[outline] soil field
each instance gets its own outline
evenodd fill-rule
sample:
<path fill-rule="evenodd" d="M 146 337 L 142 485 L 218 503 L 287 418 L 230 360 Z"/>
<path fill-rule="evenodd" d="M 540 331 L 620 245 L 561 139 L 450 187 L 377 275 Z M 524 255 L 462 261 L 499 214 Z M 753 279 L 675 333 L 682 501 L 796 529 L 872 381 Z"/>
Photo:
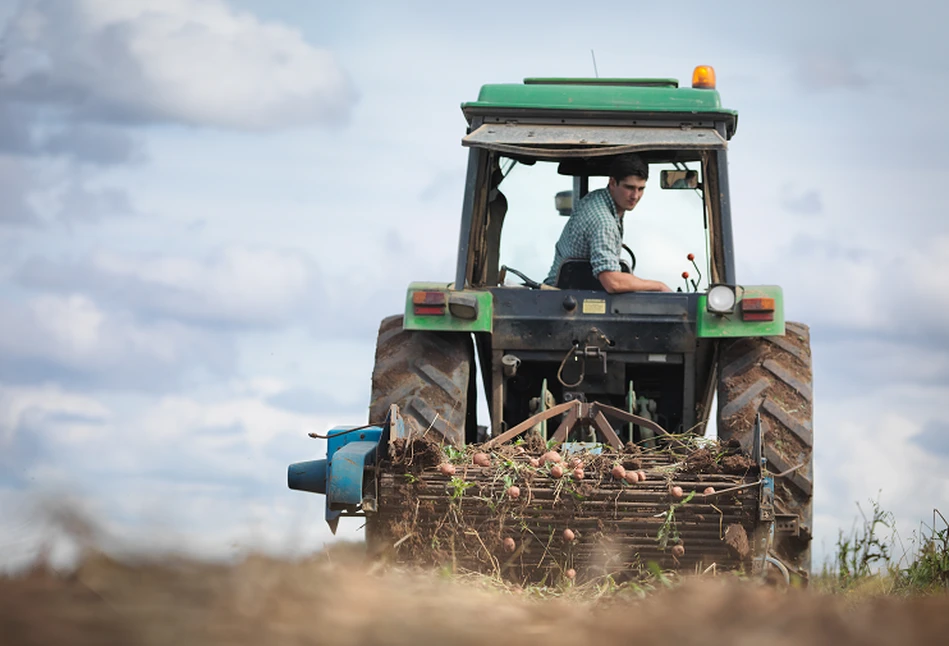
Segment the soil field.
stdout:
<path fill-rule="evenodd" d="M 449 577 L 430 572 L 374 569 L 340 549 L 293 563 L 255 556 L 235 565 L 218 565 L 171 559 L 149 562 L 121 562 L 102 556 L 88 556 L 76 571 L 64 576 L 40 570 L 0 581 L 0 645 L 100 644 L 189 646 L 193 644 L 314 644 L 337 645 L 374 644 L 542 644 L 546 646 L 588 644 L 754 644 L 943 644 L 949 634 L 949 596 L 907 598 L 871 597 L 858 600 L 798 590 L 782 590 L 724 577 L 696 579 L 645 596 L 608 594 L 597 598 L 593 588 L 570 588 L 548 592 L 546 599 L 536 592 L 501 586 L 479 577 Z"/>

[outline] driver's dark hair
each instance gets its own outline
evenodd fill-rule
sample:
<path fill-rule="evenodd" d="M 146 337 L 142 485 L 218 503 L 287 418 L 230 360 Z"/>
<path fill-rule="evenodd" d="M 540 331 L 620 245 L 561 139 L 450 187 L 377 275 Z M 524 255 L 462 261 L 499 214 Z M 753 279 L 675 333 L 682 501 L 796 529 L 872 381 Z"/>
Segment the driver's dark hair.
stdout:
<path fill-rule="evenodd" d="M 648 180 L 648 166 L 638 155 L 632 154 L 616 155 L 611 161 L 609 169 L 609 176 L 618 182 L 623 179 L 632 175 L 638 176 L 644 180 Z"/>

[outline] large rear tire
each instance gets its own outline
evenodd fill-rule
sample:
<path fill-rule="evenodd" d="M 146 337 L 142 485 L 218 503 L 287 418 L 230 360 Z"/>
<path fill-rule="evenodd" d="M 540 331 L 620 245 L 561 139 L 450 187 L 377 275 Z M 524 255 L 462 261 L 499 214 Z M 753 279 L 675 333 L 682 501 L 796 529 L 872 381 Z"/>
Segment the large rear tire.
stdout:
<path fill-rule="evenodd" d="M 385 318 L 379 328 L 373 373 L 369 418 L 370 423 L 380 423 L 385 419 L 391 404 L 397 404 L 410 433 L 438 433 L 446 442 L 461 448 L 476 431 L 474 415 L 474 368 L 473 347 L 470 335 L 461 333 L 403 330 L 403 315 Z"/>
<path fill-rule="evenodd" d="M 810 575 L 811 559 L 813 472 L 813 401 L 811 356 L 808 326 L 788 321 L 785 336 L 749 338 L 723 342 L 720 349 L 718 403 L 718 434 L 721 439 L 738 439 L 747 450 L 751 448 L 755 415 L 760 412 L 764 439 L 763 449 L 770 471 L 780 473 L 800 464 L 804 466 L 775 481 L 775 505 L 777 514 L 797 514 L 799 531 L 797 536 L 777 531 L 774 552 L 805 581 Z"/>

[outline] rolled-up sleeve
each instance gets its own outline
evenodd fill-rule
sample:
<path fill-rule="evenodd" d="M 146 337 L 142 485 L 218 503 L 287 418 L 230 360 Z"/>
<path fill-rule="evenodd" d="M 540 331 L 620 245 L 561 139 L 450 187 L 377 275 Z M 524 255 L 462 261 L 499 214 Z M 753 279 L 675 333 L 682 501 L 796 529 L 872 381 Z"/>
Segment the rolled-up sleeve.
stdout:
<path fill-rule="evenodd" d="M 605 271 L 621 271 L 619 251 L 622 247 L 622 240 L 617 227 L 612 217 L 602 216 L 597 218 L 589 230 L 590 258 L 593 273 L 595 276 Z"/>

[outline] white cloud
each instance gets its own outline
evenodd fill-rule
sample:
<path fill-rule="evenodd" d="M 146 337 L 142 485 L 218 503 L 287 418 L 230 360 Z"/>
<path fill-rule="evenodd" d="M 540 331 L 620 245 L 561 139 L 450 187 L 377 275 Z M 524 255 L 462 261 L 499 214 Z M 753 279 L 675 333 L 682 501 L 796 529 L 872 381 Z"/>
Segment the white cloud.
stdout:
<path fill-rule="evenodd" d="M 944 476 L 946 465 L 944 457 L 928 453 L 910 439 L 922 429 L 927 409 L 933 399 L 945 400 L 949 389 L 944 387 L 921 395 L 917 390 L 914 402 L 912 392 L 905 390 L 888 393 L 895 398 L 907 397 L 905 411 L 883 410 L 877 405 L 879 398 L 862 395 L 843 398 L 826 398 L 818 404 L 815 432 L 817 464 L 815 479 L 815 548 L 820 556 L 829 556 L 840 529 L 849 534 L 851 520 L 858 516 L 857 502 L 866 513 L 871 500 L 878 501 L 883 509 L 894 514 L 897 530 L 905 540 L 921 520 L 931 517 L 932 508 L 945 509 L 949 504 L 949 483 Z"/>
<path fill-rule="evenodd" d="M 38 387 L 0 387 L 0 449 L 12 444 L 17 429 L 25 427 L 33 428 L 42 427 L 50 429 L 55 436 L 65 442 L 84 441 L 97 434 L 102 425 L 112 417 L 109 409 L 96 399 L 66 391 L 58 385 L 51 384 Z"/>
<path fill-rule="evenodd" d="M 206 263 L 183 257 L 159 257 L 147 259 L 134 259 L 102 254 L 93 259 L 93 266 L 104 275 L 111 275 L 120 280 L 129 279 L 139 281 L 156 298 L 153 305 L 161 314 L 188 319 L 213 319 L 252 323 L 278 320 L 286 316 L 308 289 L 311 276 L 306 262 L 299 254 L 283 253 L 273 250 L 234 248 L 221 252 Z"/>
<path fill-rule="evenodd" d="M 73 393 L 58 386 L 0 387 L 0 458 L 25 445 L 32 449 L 14 468 L 31 487 L 18 491 L 0 486 L 0 569 L 23 562 L 43 543 L 53 546 L 56 560 L 67 562 L 76 555 L 76 537 L 60 526 L 57 510 L 48 511 L 46 503 L 68 496 L 70 508 L 76 508 L 98 527 L 94 537 L 108 549 L 147 551 L 175 550 L 219 558 L 247 549 L 287 553 L 317 549 L 331 538 L 322 518 L 322 497 L 287 490 L 285 476 L 288 463 L 323 455 L 326 443 L 306 438 L 308 430 L 324 431 L 338 421 L 331 410 L 320 416 L 294 414 L 266 404 L 250 395 L 224 395 L 208 398 L 176 396 L 141 406 L 141 398 L 110 398 L 111 402 Z M 251 393 L 289 387 L 282 381 L 267 375 L 229 384 L 229 391 Z M 355 526 L 345 526 L 339 537 L 354 537 Z M 95 432 L 80 432 L 85 427 L 94 428 Z"/>
<path fill-rule="evenodd" d="M 150 437 L 168 440 L 185 438 L 195 429 L 206 428 L 240 428 L 240 433 L 230 438 L 205 438 L 199 441 L 210 443 L 217 447 L 236 440 L 256 449 L 282 434 L 294 433 L 303 438 L 310 430 L 324 434 L 334 423 L 331 414 L 317 417 L 298 414 L 266 404 L 264 400 L 253 397 L 235 397 L 209 404 L 199 402 L 187 396 L 168 396 L 143 413 L 141 431 Z"/>
<path fill-rule="evenodd" d="M 949 324 L 949 292 L 944 288 L 942 276 L 932 270 L 932 259 L 944 257 L 949 251 L 949 237 L 936 235 L 910 249 L 890 246 L 884 239 L 874 248 L 848 250 L 845 244 L 833 240 L 807 239 L 800 245 L 792 243 L 787 251 L 779 250 L 769 267 L 759 273 L 773 275 L 788 290 L 794 292 L 798 307 L 806 303 L 806 314 L 811 322 L 853 331 L 866 331 L 904 336 L 909 342 L 913 339 L 905 333 L 923 330 L 945 330 Z M 793 263 L 780 262 L 787 258 L 794 258 Z M 936 351 L 943 352 L 945 348 L 937 346 Z"/>
<path fill-rule="evenodd" d="M 111 301 L 122 307 L 153 317 L 192 324 L 254 325 L 272 325 L 286 321 L 305 301 L 314 288 L 315 270 L 302 254 L 259 248 L 233 247 L 218 252 L 203 260 L 177 255 L 129 256 L 101 251 L 78 263 L 56 264 L 40 259 L 28 262 L 20 272 L 21 281 L 30 287 L 69 292 L 77 290 Z"/>
<path fill-rule="evenodd" d="M 4 197 L 4 202 L 0 212 L 0 225 L 21 225 L 33 222 L 35 217 L 31 202 L 31 198 L 36 187 L 36 181 L 26 167 L 18 160 L 11 158 L 0 156 L 0 192 Z"/>
<path fill-rule="evenodd" d="M 345 118 L 356 98 L 351 83 L 331 53 L 308 44 L 296 29 L 260 21 L 251 14 L 233 11 L 223 0 L 139 0 L 132 2 L 101 0 L 78 0 L 68 3 L 46 0 L 27 0 L 10 22 L 5 36 L 7 91 L 22 99 L 46 103 L 95 119 L 168 122 L 248 129 L 269 129 Z"/>
<path fill-rule="evenodd" d="M 33 159 L 0 155 L 0 195 L 4 195 L 4 203 L 0 211 L 0 227 L 31 225 L 40 225 L 52 222 L 75 222 L 82 221 L 89 223 L 108 217 L 134 215 L 136 210 L 125 191 L 114 187 L 93 185 L 85 173 L 68 164 L 60 163 L 45 164 Z"/>
<path fill-rule="evenodd" d="M 83 377 L 94 383 L 107 383 L 118 388 L 147 387 L 178 377 L 187 370 L 202 366 L 213 371 L 222 371 L 232 365 L 228 341 L 219 336 L 197 331 L 174 321 L 141 322 L 123 311 L 107 311 L 85 294 L 71 293 L 63 295 L 43 295 L 30 298 L 24 304 L 9 298 L 1 302 L 4 315 L 0 327 L 0 354 L 3 358 L 2 378 L 7 381 L 46 379 L 67 380 Z"/>

